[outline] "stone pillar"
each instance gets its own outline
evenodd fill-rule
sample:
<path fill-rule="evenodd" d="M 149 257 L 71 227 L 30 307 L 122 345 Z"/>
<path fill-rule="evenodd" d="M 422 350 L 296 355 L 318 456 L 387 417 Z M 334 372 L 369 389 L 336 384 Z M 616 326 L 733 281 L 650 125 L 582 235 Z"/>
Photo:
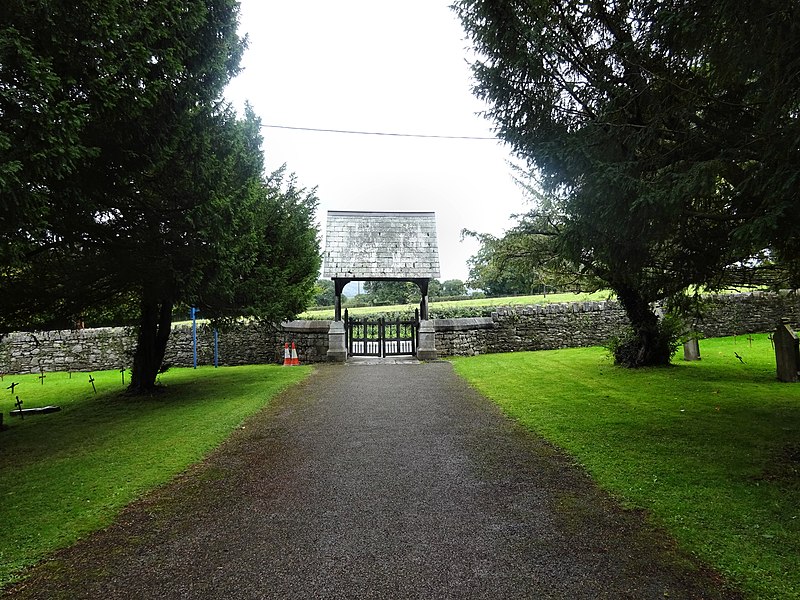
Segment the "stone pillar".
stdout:
<path fill-rule="evenodd" d="M 684 354 L 684 361 L 695 361 L 701 359 L 699 345 L 697 338 L 691 338 L 683 344 Z"/>
<path fill-rule="evenodd" d="M 419 324 L 419 343 L 417 349 L 417 358 L 420 360 L 437 360 L 437 352 L 435 346 L 435 330 L 433 320 L 421 320 Z"/>
<path fill-rule="evenodd" d="M 340 320 L 331 322 L 328 333 L 328 348 L 327 355 L 328 361 L 335 362 L 346 362 L 347 358 L 347 354 L 345 330 L 345 323 Z"/>
<path fill-rule="evenodd" d="M 784 320 L 777 328 L 773 335 L 773 340 L 775 349 L 777 377 L 779 381 L 786 382 L 798 382 L 798 369 L 800 369 L 800 347 L 798 337 L 785 318 Z"/>

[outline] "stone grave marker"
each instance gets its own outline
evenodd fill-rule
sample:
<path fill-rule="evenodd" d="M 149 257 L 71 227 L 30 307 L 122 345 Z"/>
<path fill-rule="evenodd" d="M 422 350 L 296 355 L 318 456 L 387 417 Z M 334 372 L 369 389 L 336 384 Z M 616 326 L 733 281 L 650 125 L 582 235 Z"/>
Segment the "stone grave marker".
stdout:
<path fill-rule="evenodd" d="M 701 359 L 699 346 L 699 342 L 697 338 L 690 338 L 683 344 L 684 354 L 684 360 L 689 361 L 696 361 Z"/>
<path fill-rule="evenodd" d="M 798 382 L 798 369 L 800 369 L 800 341 L 794 331 L 784 318 L 784 322 L 778 325 L 773 335 L 773 341 L 775 349 L 777 377 L 779 381 L 786 382 Z"/>
<path fill-rule="evenodd" d="M 62 409 L 58 406 L 48 405 L 48 406 L 32 408 L 21 408 L 22 401 L 19 402 L 20 406 L 17 410 L 12 410 L 10 414 L 13 416 L 18 416 L 24 419 L 25 414 L 26 415 L 47 414 L 55 412 L 58 412 Z"/>

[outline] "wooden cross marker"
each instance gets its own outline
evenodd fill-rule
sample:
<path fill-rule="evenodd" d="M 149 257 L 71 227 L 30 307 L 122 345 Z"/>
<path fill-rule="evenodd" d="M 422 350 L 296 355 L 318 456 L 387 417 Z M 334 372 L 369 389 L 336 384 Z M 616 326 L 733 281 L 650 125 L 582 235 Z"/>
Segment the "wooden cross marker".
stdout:
<path fill-rule="evenodd" d="M 44 381 L 44 380 L 46 377 L 44 370 L 42 368 L 40 376 L 37 377 L 41 380 L 41 385 L 43 385 Z"/>
<path fill-rule="evenodd" d="M 769 341 L 770 339 L 772 349 L 774 350 L 774 338 L 772 333 L 771 332 L 768 336 Z"/>
<path fill-rule="evenodd" d="M 97 393 L 95 385 L 95 380 L 91 374 L 89 376 L 89 382 L 91 383 L 93 390 L 95 394 Z"/>
<path fill-rule="evenodd" d="M 748 340 L 750 348 L 752 348 L 753 337 L 752 335 L 748 335 Z"/>
<path fill-rule="evenodd" d="M 7 389 L 11 390 L 11 394 L 13 395 L 15 390 L 15 387 L 20 384 L 17 382 L 12 382 L 11 385 L 6 388 Z"/>
<path fill-rule="evenodd" d="M 125 383 L 125 370 L 127 370 L 123 367 L 120 371 L 122 380 L 122 384 L 124 387 Z"/>
<path fill-rule="evenodd" d="M 18 415 L 19 415 L 21 419 L 24 419 L 24 415 L 22 410 L 22 406 L 23 402 L 19 398 L 19 396 L 16 396 L 16 400 L 15 405 L 17 407 L 18 411 Z"/>

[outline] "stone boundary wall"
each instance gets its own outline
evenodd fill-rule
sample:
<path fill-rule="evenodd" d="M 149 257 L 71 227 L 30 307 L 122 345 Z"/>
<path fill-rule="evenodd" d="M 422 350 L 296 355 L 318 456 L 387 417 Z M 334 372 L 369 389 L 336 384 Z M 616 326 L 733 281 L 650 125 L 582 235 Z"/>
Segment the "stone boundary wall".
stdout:
<path fill-rule="evenodd" d="M 478 354 L 538 350 L 602 345 L 630 321 L 617 301 L 605 301 L 506 307 L 499 308 L 488 317 L 468 319 L 436 319 L 436 347 L 440 356 L 469 356 Z M 754 293 L 707 296 L 704 319 L 696 323 L 696 328 L 705 338 L 773 331 L 782 318 L 788 318 L 795 327 L 800 323 L 800 294 L 754 292 Z"/>
<path fill-rule="evenodd" d="M 61 371 L 85 371 L 130 368 L 136 341 L 135 329 L 118 327 L 90 329 L 11 333 L 0 340 L 0 373 L 37 373 L 43 368 L 46 372 Z M 301 363 L 323 362 L 327 359 L 328 333 L 329 321 L 291 321 L 278 326 L 252 323 L 240 325 L 218 333 L 218 364 L 222 366 L 252 364 L 283 363 L 284 344 L 295 341 Z M 173 328 L 166 350 L 164 362 L 167 366 L 188 367 L 193 365 L 192 329 L 190 325 L 181 325 Z M 200 323 L 197 328 L 198 365 L 214 365 L 214 335 L 212 327 Z"/>
<path fill-rule="evenodd" d="M 601 345 L 628 322 L 623 310 L 616 301 L 535 305 L 499 308 L 489 316 L 453 319 L 434 319 L 437 352 L 440 357 Z M 130 328 L 99 328 L 95 329 L 11 333 L 0 340 L 0 373 L 34 373 L 40 371 L 85 371 L 128 368 L 132 365 L 132 352 L 135 345 L 135 331 Z M 282 364 L 284 343 L 295 341 L 301 364 L 327 361 L 329 321 L 292 321 L 276 325 L 245 323 L 218 333 L 219 365 Z M 711 296 L 707 298 L 706 317 L 696 325 L 705 337 L 711 337 L 773 331 L 782 318 L 788 318 L 795 329 L 800 323 L 800 295 L 753 292 L 749 294 Z M 186 367 L 193 363 L 191 326 L 183 325 L 174 327 L 165 355 L 166 365 Z M 206 325 L 198 325 L 198 365 L 211 365 L 214 361 L 214 330 Z"/>

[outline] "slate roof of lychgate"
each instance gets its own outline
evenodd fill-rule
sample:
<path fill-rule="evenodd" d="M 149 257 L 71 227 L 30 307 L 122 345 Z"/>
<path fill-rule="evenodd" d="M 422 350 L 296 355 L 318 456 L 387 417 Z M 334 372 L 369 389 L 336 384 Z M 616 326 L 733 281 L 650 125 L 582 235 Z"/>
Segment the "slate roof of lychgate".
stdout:
<path fill-rule="evenodd" d="M 324 257 L 323 278 L 373 279 L 439 278 L 440 274 L 435 212 L 370 212 L 328 211 L 327 216 Z"/>

